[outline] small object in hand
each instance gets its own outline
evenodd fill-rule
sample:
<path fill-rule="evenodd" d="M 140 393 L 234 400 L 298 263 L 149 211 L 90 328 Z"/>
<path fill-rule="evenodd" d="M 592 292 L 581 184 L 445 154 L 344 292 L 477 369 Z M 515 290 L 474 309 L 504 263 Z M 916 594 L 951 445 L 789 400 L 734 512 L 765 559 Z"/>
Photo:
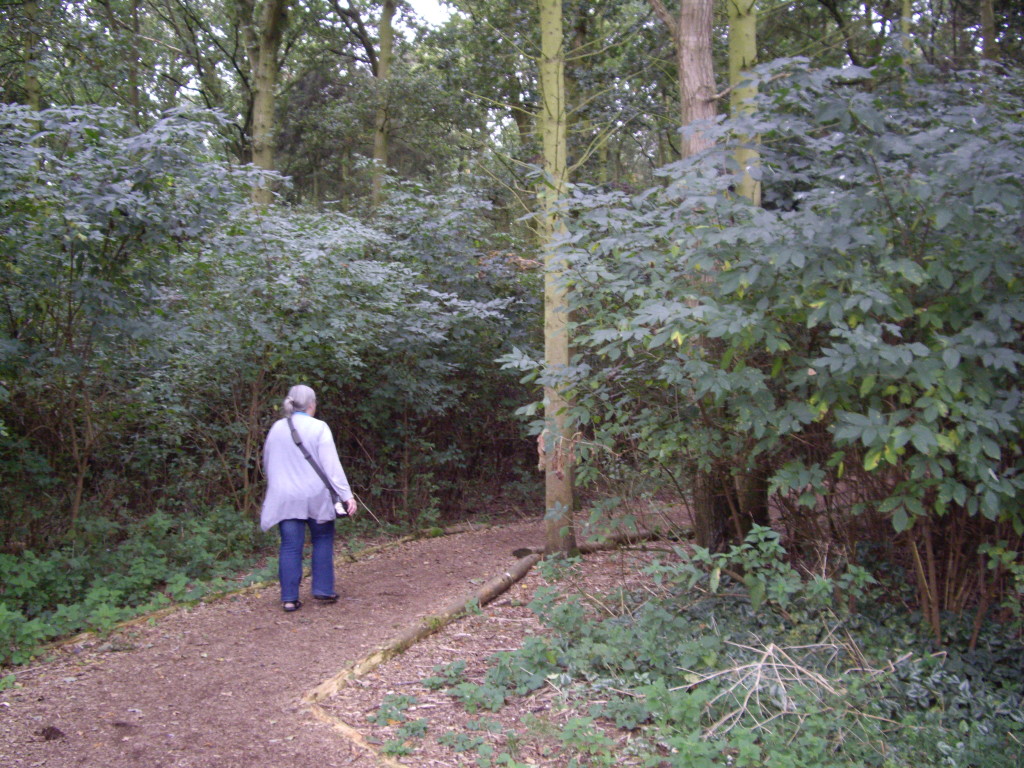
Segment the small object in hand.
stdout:
<path fill-rule="evenodd" d="M 348 517 L 349 513 L 345 502 L 341 501 L 337 501 L 334 505 L 337 517 Z"/>

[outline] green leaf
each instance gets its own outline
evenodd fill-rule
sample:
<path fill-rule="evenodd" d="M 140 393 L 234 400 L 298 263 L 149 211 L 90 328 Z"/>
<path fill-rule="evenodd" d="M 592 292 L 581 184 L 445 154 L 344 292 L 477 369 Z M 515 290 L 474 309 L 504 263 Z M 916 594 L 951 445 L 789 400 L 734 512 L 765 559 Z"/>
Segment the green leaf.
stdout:
<path fill-rule="evenodd" d="M 897 533 L 901 533 L 909 529 L 911 524 L 911 520 L 908 515 L 905 507 L 901 505 L 894 511 L 891 519 L 893 527 Z"/>
<path fill-rule="evenodd" d="M 763 603 L 766 595 L 766 586 L 762 580 L 754 576 L 749 576 L 745 578 L 745 584 L 748 590 L 749 595 L 752 607 L 756 612 Z"/>

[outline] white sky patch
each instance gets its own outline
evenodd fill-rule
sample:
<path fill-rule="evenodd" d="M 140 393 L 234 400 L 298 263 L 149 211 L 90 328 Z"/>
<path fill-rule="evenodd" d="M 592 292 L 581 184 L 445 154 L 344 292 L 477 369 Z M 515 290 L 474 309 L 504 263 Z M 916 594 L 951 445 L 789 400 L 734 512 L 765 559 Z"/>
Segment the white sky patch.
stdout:
<path fill-rule="evenodd" d="M 452 11 L 448 7 L 444 6 L 437 0 L 409 0 L 409 3 L 415 11 L 424 21 L 432 26 L 440 26 L 452 16 Z"/>

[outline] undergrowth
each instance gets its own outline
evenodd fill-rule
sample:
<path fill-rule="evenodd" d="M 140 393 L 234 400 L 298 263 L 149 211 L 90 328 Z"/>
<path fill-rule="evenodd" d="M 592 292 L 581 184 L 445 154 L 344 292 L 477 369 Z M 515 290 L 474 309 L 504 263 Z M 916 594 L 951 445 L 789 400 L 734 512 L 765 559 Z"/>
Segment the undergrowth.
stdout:
<path fill-rule="evenodd" d="M 764 766 L 771 768 L 818 768 L 838 766 L 996 768 L 1024 767 L 1024 646 L 1004 628 L 991 624 L 974 651 L 967 650 L 972 627 L 950 618 L 945 647 L 934 647 L 923 628 L 909 623 L 903 607 L 888 605 L 870 573 L 851 565 L 838 574 L 802 576 L 787 562 L 776 532 L 756 527 L 745 542 L 724 554 L 677 549 L 674 556 L 648 567 L 655 589 L 596 600 L 553 587 L 541 588 L 530 606 L 549 632 L 528 638 L 519 650 L 495 654 L 482 683 L 466 681 L 461 664 L 438 669 L 424 684 L 456 697 L 469 713 L 499 710 L 508 701 L 549 686 L 558 690 L 570 717 L 562 726 L 536 717 L 527 727 L 536 739 L 555 737 L 566 766 L 626 765 L 647 767 Z M 446 739 L 458 750 L 475 750 L 478 765 L 519 765 L 516 754 L 500 753 L 476 734 Z M 556 567 L 548 566 L 547 578 L 557 577 Z"/>
<path fill-rule="evenodd" d="M 273 540 L 257 530 L 252 521 L 228 506 L 207 511 L 201 516 L 175 516 L 159 511 L 139 521 L 123 522 L 108 518 L 92 518 L 82 522 L 68 539 L 71 543 L 40 555 L 32 551 L 0 555 L 0 665 L 20 665 L 30 660 L 45 643 L 86 630 L 107 632 L 124 620 L 178 602 L 187 602 L 275 577 L 276 561 L 254 570 L 258 555 L 266 550 Z"/>

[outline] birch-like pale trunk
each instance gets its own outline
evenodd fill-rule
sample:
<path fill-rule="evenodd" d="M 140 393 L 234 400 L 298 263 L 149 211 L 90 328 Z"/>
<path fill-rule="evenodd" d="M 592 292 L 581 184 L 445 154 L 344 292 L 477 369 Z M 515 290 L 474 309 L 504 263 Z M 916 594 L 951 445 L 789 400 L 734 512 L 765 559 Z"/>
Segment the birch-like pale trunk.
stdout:
<path fill-rule="evenodd" d="M 540 234 L 545 266 L 544 298 L 545 367 L 555 372 L 568 366 L 570 350 L 566 298 L 561 282 L 564 266 L 558 243 L 567 234 L 561 205 L 567 193 L 568 181 L 565 75 L 561 0 L 539 0 L 541 39 L 541 54 L 539 65 L 541 104 L 538 122 L 542 137 L 545 176 L 539 194 L 541 207 Z M 546 553 L 569 553 L 576 549 L 573 521 L 574 498 L 572 441 L 566 430 L 568 403 L 557 387 L 547 386 L 545 390 L 545 431 L 541 438 L 544 444 Z"/>
<path fill-rule="evenodd" d="M 757 64 L 756 11 L 756 0 L 727 0 L 729 20 L 729 66 L 731 114 L 736 117 L 753 115 L 754 101 L 757 95 L 757 87 L 752 79 L 752 69 Z M 751 201 L 754 206 L 761 206 L 761 184 L 750 171 L 758 166 L 760 157 L 756 144 L 759 139 L 755 136 L 746 136 L 743 141 L 747 146 L 738 148 L 733 156 L 743 172 L 737 187 L 737 193 Z"/>
<path fill-rule="evenodd" d="M 383 199 L 383 181 L 387 166 L 389 150 L 389 115 L 387 98 L 387 82 L 391 74 L 394 38 L 393 19 L 396 12 L 395 0 L 383 0 L 378 33 L 379 37 L 379 48 L 377 60 L 376 76 L 378 95 L 381 100 L 377 108 L 375 118 L 373 159 L 374 163 L 372 182 L 372 207 L 377 208 Z"/>
<path fill-rule="evenodd" d="M 757 19 L 756 0 L 727 0 L 729 21 L 729 53 L 730 109 L 733 117 L 752 116 L 755 111 L 755 101 L 758 90 L 752 71 L 757 62 L 757 40 L 756 29 Z M 767 481 L 769 469 L 755 461 L 754 466 L 738 467 L 735 481 L 737 515 L 736 534 L 738 538 L 745 537 L 754 522 L 764 525 L 769 525 Z M 733 156 L 742 172 L 736 187 L 736 194 L 745 198 L 754 206 L 761 206 L 761 183 L 756 169 L 760 166 L 759 137 L 755 135 L 741 137 L 744 146 L 738 147 Z"/>
<path fill-rule="evenodd" d="M 912 27 L 912 0 L 902 0 L 901 7 L 901 16 L 900 25 L 903 47 L 908 53 L 912 51 L 913 46 L 911 37 Z"/>

